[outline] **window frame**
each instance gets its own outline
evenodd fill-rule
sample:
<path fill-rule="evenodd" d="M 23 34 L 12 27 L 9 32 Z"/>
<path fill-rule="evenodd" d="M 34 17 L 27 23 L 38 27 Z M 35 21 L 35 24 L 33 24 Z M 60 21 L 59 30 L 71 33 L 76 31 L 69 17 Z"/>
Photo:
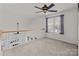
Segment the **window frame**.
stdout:
<path fill-rule="evenodd" d="M 60 33 L 58 34 L 64 34 L 64 14 L 60 15 L 52 17 L 46 18 L 46 33 L 51 32 L 52 33 L 56 33 L 55 30 L 55 19 L 56 17 L 60 17 Z M 50 19 L 53 18 L 53 28 L 54 26 L 53 30 L 54 32 L 49 31 L 48 25 L 49 27 L 48 22 L 49 18 Z"/>

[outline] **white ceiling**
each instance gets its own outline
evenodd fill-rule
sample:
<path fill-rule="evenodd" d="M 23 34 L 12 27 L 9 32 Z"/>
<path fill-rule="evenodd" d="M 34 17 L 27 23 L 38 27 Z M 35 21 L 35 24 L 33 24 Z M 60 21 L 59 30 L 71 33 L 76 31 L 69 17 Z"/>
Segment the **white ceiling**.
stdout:
<path fill-rule="evenodd" d="M 3 17 L 8 17 L 6 16 L 11 17 L 19 17 L 29 19 L 33 17 L 39 16 L 44 14 L 42 13 L 38 13 L 38 14 L 34 12 L 41 11 L 38 9 L 34 8 L 34 6 L 38 6 L 41 7 L 45 4 L 41 3 L 16 3 L 18 4 L 14 3 L 3 3 L 5 4 L 0 4 L 0 16 Z M 73 7 L 76 7 L 78 5 L 74 3 L 56 3 L 54 7 L 50 9 L 53 10 L 58 10 L 58 12 L 59 12 L 66 9 Z M 54 14 L 52 13 L 54 12 L 50 13 L 48 14 Z M 51 5 L 49 4 L 47 3 L 47 5 Z"/>
<path fill-rule="evenodd" d="M 29 25 L 27 24 L 29 24 L 36 19 L 36 20 L 40 18 L 42 18 L 43 20 L 44 13 L 34 13 L 41 10 L 35 8 L 34 6 L 38 6 L 41 7 L 45 4 L 42 4 L 38 3 L 40 4 L 36 3 L 38 4 L 34 3 L 18 3 L 20 4 L 16 3 L 0 3 L 0 30 L 3 29 L 1 30 L 6 29 L 4 30 L 9 29 L 14 29 L 15 28 L 16 30 L 16 22 L 19 22 L 20 23 L 20 27 L 24 29 L 25 28 L 29 27 Z M 78 5 L 76 4 L 68 3 L 65 3 L 61 4 L 54 4 L 56 5 L 52 8 L 50 9 L 55 10 L 53 9 L 58 10 L 58 12 L 62 11 L 69 8 L 75 7 Z M 50 14 L 55 14 L 53 12 L 51 13 L 47 13 Z M 45 3 L 48 5 L 51 5 L 47 3 Z"/>

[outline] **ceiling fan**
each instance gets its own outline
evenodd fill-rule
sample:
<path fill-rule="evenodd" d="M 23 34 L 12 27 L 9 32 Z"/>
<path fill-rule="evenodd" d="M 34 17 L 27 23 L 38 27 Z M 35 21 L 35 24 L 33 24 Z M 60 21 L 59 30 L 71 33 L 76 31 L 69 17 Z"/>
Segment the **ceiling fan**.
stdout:
<path fill-rule="evenodd" d="M 48 7 L 45 3 L 44 6 L 40 8 L 41 7 L 35 6 L 34 7 L 39 9 L 42 10 L 35 13 L 39 13 L 42 12 L 46 13 L 47 11 L 50 12 L 57 12 L 57 10 L 50 10 L 51 8 L 55 6 L 56 5 L 52 3 L 52 5 L 51 3 Z"/>

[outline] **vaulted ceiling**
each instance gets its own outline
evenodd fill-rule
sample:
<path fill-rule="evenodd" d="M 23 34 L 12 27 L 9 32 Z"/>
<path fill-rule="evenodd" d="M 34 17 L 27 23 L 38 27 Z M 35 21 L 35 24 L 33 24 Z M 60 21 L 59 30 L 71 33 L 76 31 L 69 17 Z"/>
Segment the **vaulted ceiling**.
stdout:
<path fill-rule="evenodd" d="M 18 4 L 14 3 L 7 3 L 5 4 L 0 4 L 0 16 L 4 17 L 8 18 L 7 17 L 12 19 L 13 17 L 13 20 L 16 16 L 18 19 L 18 17 L 22 19 L 22 18 L 31 19 L 29 18 L 34 17 L 39 16 L 45 14 L 43 13 L 34 13 L 41 10 L 34 8 L 34 6 L 38 6 L 41 7 L 46 3 L 16 3 Z M 58 10 L 58 12 L 59 12 L 66 9 L 73 7 L 76 7 L 78 5 L 74 3 L 55 3 L 55 6 L 50 9 L 53 10 Z M 53 13 L 48 12 L 48 14 L 52 14 L 57 12 L 51 12 Z M 45 4 L 49 5 L 52 3 L 47 3 Z"/>
<path fill-rule="evenodd" d="M 41 7 L 46 3 L 0 3 L 0 29 L 3 29 L 1 30 L 8 28 L 6 29 L 10 28 L 8 29 L 12 28 L 10 29 L 14 28 L 12 29 L 16 28 L 16 22 L 19 21 L 20 21 L 20 23 L 22 27 L 22 28 L 27 27 L 29 27 L 27 25 L 31 20 L 32 22 L 35 18 L 39 19 L 37 18 L 41 18 L 41 16 L 44 16 L 44 13 L 34 13 L 41 10 L 35 8 L 34 6 L 38 6 Z M 75 7 L 78 5 L 74 3 L 55 3 L 55 6 L 50 9 L 53 10 L 58 10 L 58 12 L 65 10 L 69 8 Z M 49 11 L 48 14 L 54 14 L 55 12 L 50 13 Z M 47 3 L 45 4 L 49 5 L 52 3 Z M 34 18 L 34 19 L 33 20 L 33 18 Z"/>

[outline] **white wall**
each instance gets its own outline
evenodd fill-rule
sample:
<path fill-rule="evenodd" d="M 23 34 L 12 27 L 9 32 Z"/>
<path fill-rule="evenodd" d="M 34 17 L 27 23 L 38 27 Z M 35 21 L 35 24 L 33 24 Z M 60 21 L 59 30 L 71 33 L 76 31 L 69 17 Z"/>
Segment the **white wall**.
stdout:
<path fill-rule="evenodd" d="M 78 34 L 77 30 L 78 32 L 77 27 L 77 18 L 78 20 L 77 15 L 78 17 L 77 11 L 77 7 L 73 8 L 71 8 L 67 10 L 65 10 L 57 14 L 57 15 L 60 14 L 64 14 L 64 35 L 52 33 L 48 33 L 45 35 L 49 38 L 51 38 L 63 41 L 68 42 L 73 44 L 77 44 L 78 40 L 78 35 L 76 34 Z"/>
<path fill-rule="evenodd" d="M 78 56 L 79 54 L 79 7 L 78 9 Z"/>
<path fill-rule="evenodd" d="M 26 15 L 28 14 L 24 12 L 28 9 L 25 7 L 29 5 L 24 4 L 26 5 L 22 4 L 8 4 L 4 3 L 6 4 L 0 4 L 0 30 L 8 30 L 13 29 L 11 30 L 16 29 L 16 23 L 19 22 L 20 24 L 20 29 L 26 29 L 30 26 L 28 25 L 30 20 L 28 19 L 27 18 L 28 15 Z"/>
<path fill-rule="evenodd" d="M 26 33 L 32 37 L 36 37 L 40 38 L 44 37 L 45 32 L 46 31 L 41 29 L 45 28 L 45 23 L 46 25 L 44 16 L 39 16 L 41 17 L 35 15 L 41 15 L 42 13 L 41 14 L 37 14 L 35 13 L 36 11 L 33 6 L 37 5 L 36 4 L 32 5 L 34 4 L 0 4 L 0 30 L 5 30 L 16 29 L 16 22 L 19 21 L 20 23 L 20 29 L 31 29 L 34 31 Z M 64 35 L 63 35 L 51 33 L 47 33 L 47 35 L 46 36 L 50 38 L 57 39 L 71 43 L 76 44 L 77 44 L 77 18 L 76 20 L 77 16 L 76 8 L 74 8 L 70 10 L 66 10 L 60 13 L 61 15 L 61 13 L 65 15 L 64 23 L 65 27 L 64 25 L 65 31 L 64 29 L 65 33 Z M 31 16 L 29 15 L 33 16 L 34 13 L 35 17 L 34 15 L 35 18 L 29 17 Z M 62 7 L 62 6 L 60 3 L 60 7 Z M 65 8 L 64 5 L 63 8 Z M 32 12 L 33 14 L 31 15 L 31 14 Z M 32 10 L 31 8 L 32 6 Z"/>
<path fill-rule="evenodd" d="M 43 30 L 42 29 L 44 24 L 42 23 L 44 22 L 42 17 L 40 20 L 40 17 L 37 17 L 38 14 L 35 13 L 37 9 L 33 7 L 37 4 L 0 4 L 0 30 L 15 30 L 17 25 L 16 24 L 18 21 L 20 24 L 20 29 L 30 29 L 33 31 L 31 32 L 26 32 L 28 36 L 35 37 L 39 36 L 38 37 L 40 38 L 44 36 L 43 34 Z"/>
<path fill-rule="evenodd" d="M 28 33 L 29 35 L 34 38 L 35 37 L 37 37 L 39 40 L 39 38 L 43 38 L 45 33 L 45 30 L 42 29 L 45 29 L 45 18 L 44 17 L 40 17 L 36 16 L 38 17 L 33 18 L 30 23 L 29 28 L 33 30 L 33 31 Z M 31 34 L 29 34 L 29 33 L 30 33 Z"/>

